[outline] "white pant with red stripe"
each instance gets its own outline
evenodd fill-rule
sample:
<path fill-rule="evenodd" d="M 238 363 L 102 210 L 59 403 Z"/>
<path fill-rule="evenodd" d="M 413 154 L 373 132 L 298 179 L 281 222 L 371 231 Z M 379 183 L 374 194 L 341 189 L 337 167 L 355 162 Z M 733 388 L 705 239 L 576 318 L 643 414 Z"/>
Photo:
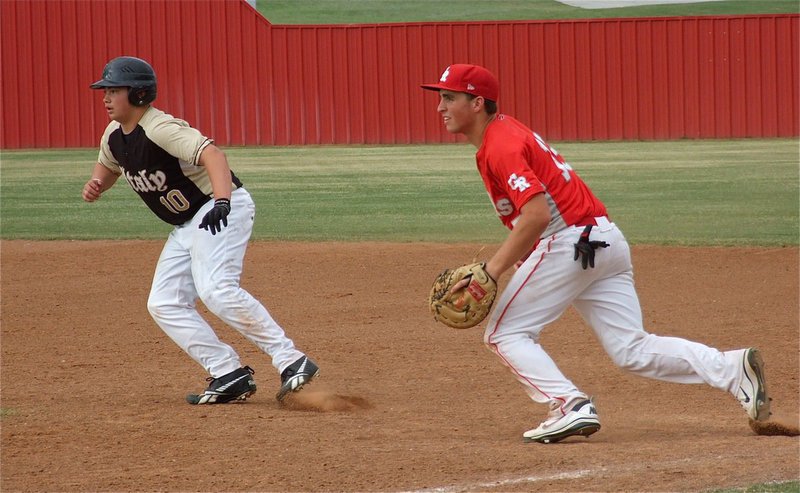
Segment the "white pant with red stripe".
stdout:
<path fill-rule="evenodd" d="M 722 352 L 702 344 L 678 338 L 652 335 L 644 331 L 640 305 L 634 284 L 629 245 L 620 230 L 605 218 L 597 218 L 598 225 L 592 229 L 590 239 L 607 242 L 609 247 L 596 249 L 595 267 L 584 270 L 579 261 L 574 261 L 574 247 L 584 227 L 570 226 L 543 240 L 514 274 L 505 290 L 499 297 L 486 329 L 484 340 L 523 385 L 530 398 L 537 402 L 567 401 L 570 397 L 582 394 L 569 379 L 565 377 L 539 343 L 539 336 L 544 327 L 559 318 L 569 305 L 573 305 L 593 330 L 605 350 L 618 366 L 641 376 L 678 383 L 703 383 L 733 393 L 739 381 L 742 350 Z"/>

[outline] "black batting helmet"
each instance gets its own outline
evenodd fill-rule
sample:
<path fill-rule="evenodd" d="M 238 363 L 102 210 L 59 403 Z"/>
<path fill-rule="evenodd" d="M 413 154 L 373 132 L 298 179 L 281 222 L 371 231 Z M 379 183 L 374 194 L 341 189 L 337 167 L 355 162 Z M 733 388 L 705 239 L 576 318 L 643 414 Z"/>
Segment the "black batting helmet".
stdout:
<path fill-rule="evenodd" d="M 102 79 L 89 86 L 93 89 L 100 89 L 110 87 L 129 87 L 128 98 L 131 104 L 135 106 L 142 106 L 150 103 L 156 99 L 157 91 L 156 75 L 151 65 L 147 62 L 139 58 L 128 56 L 122 56 L 113 59 L 107 63 L 103 71 Z"/>

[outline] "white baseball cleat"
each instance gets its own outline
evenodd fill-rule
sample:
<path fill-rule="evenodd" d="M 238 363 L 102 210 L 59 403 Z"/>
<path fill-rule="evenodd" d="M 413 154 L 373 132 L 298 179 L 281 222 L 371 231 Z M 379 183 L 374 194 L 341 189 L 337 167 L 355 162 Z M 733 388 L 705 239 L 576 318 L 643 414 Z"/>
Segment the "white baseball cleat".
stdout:
<path fill-rule="evenodd" d="M 770 399 L 767 393 L 764 372 L 764 363 L 759 351 L 755 348 L 750 348 L 744 351 L 740 370 L 741 374 L 739 385 L 735 395 L 751 419 L 758 421 L 764 421 L 768 419 L 770 415 Z"/>
<path fill-rule="evenodd" d="M 590 399 L 584 396 L 572 399 L 562 406 L 556 400 L 552 403 L 547 419 L 536 428 L 523 433 L 523 442 L 555 443 L 568 437 L 578 435 L 587 437 L 598 431 L 601 427 L 596 409 Z"/>

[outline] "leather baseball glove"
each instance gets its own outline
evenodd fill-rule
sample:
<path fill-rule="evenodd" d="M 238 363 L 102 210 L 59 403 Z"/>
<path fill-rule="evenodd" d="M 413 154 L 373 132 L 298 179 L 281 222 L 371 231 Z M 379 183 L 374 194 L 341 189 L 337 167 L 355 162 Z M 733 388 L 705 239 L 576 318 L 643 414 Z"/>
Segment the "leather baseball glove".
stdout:
<path fill-rule="evenodd" d="M 433 284 L 429 298 L 429 306 L 435 320 L 453 328 L 463 329 L 470 328 L 480 323 L 489 314 L 497 293 L 497 284 L 485 270 L 485 263 L 473 263 L 453 269 L 447 269 L 438 275 Z M 465 278 L 469 278 L 469 285 L 451 294 L 452 287 Z"/>

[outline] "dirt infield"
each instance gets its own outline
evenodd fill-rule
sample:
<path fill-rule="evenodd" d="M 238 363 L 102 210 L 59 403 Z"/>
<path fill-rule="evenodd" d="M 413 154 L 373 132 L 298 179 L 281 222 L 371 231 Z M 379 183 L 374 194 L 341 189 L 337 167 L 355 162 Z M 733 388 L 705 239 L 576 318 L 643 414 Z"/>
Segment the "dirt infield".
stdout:
<path fill-rule="evenodd" d="M 267 356 L 212 317 L 212 324 L 255 370 L 259 392 L 246 403 L 204 407 L 185 404 L 184 394 L 204 389 L 205 372 L 178 349 L 151 320 L 144 305 L 161 242 L 1 242 L 2 268 L 2 419 L 1 491 L 694 491 L 800 478 L 800 438 L 754 435 L 739 404 L 729 395 L 702 385 L 677 385 L 631 376 L 613 365 L 573 309 L 544 332 L 543 343 L 566 374 L 595 398 L 604 428 L 589 439 L 573 438 L 554 445 L 522 444 L 521 434 L 544 418 L 546 407 L 529 401 L 520 387 L 482 343 L 482 330 L 455 331 L 433 323 L 424 302 L 434 274 L 443 268 L 473 258 L 477 245 L 297 243 L 252 242 L 241 284 L 263 302 L 296 343 L 318 361 L 324 373 L 293 410 L 279 407 L 274 398 L 279 379 Z M 755 345 L 763 351 L 774 410 L 797 422 L 800 403 L 798 248 L 697 248 L 634 247 L 634 264 L 645 320 L 651 332 L 690 338 L 725 350 Z"/>

